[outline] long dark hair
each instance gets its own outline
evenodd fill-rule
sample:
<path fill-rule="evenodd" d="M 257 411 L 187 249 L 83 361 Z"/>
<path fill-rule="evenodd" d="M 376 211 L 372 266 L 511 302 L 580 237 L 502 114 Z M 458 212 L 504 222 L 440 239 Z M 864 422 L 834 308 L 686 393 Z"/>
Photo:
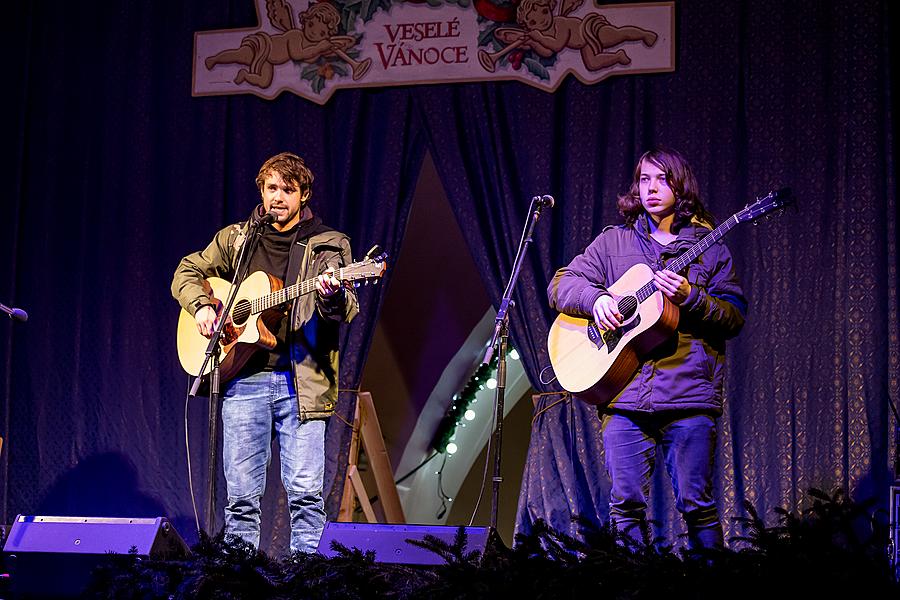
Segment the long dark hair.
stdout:
<path fill-rule="evenodd" d="M 675 210 L 673 230 L 677 231 L 689 223 L 695 216 L 703 225 L 715 226 L 715 219 L 702 203 L 699 194 L 699 186 L 690 166 L 680 153 L 671 149 L 658 147 L 644 153 L 637 162 L 629 190 L 618 197 L 617 205 L 620 213 L 625 219 L 627 225 L 633 225 L 637 219 L 644 211 L 640 197 L 640 184 L 641 166 L 644 160 L 654 165 L 665 173 L 667 184 L 675 194 Z"/>

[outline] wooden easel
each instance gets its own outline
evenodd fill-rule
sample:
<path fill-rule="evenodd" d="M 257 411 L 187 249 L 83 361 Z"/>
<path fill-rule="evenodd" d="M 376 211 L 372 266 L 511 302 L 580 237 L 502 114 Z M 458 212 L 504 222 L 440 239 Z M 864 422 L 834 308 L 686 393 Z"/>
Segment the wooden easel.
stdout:
<path fill-rule="evenodd" d="M 352 434 L 347 471 L 342 499 L 337 520 L 341 522 L 351 522 L 353 517 L 353 504 L 354 496 L 359 502 L 368 523 L 377 523 L 377 518 L 358 470 L 359 448 L 360 440 L 368 458 L 375 480 L 378 496 L 381 501 L 385 517 L 387 523 L 406 523 L 393 475 L 371 394 L 367 392 L 358 392 L 352 427 Z"/>

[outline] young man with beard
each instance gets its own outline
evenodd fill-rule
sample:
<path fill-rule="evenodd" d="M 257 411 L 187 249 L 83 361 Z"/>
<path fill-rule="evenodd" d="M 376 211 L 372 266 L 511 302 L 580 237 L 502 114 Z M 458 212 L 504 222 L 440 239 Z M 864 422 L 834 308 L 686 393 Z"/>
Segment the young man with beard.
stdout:
<path fill-rule="evenodd" d="M 308 206 L 314 176 L 299 156 L 283 152 L 264 162 L 255 181 L 262 198 L 263 213 L 275 215 L 274 222 L 266 225 L 247 272 L 264 271 L 289 285 L 318 276 L 315 293 L 302 295 L 285 306 L 285 316 L 274 331 L 278 342 L 271 351 L 257 351 L 224 387 L 222 407 L 224 468 L 228 494 L 225 512 L 225 532 L 258 546 L 260 534 L 260 501 L 264 491 L 273 438 L 277 436 L 280 448 L 281 477 L 289 502 L 292 552 L 315 552 L 326 520 L 323 496 L 325 427 L 337 400 L 338 324 L 349 321 L 358 313 L 357 295 L 332 276 L 335 269 L 352 262 L 349 237 L 322 224 Z M 176 270 L 171 291 L 183 308 L 194 315 L 199 332 L 209 338 L 220 316 L 202 283 L 210 276 L 231 280 L 235 274 L 240 245 L 251 229 L 249 220 L 221 229 L 205 249 L 185 257 Z"/>

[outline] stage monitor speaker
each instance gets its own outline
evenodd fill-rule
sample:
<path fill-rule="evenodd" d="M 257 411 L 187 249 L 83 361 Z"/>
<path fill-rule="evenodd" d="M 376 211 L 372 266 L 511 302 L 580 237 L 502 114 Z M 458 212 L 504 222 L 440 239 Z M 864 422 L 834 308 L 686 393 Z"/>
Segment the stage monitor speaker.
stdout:
<path fill-rule="evenodd" d="M 420 565 L 444 564 L 444 560 L 440 555 L 410 543 L 408 540 L 423 540 L 426 535 L 430 534 L 450 544 L 454 542 L 459 527 L 424 525 L 402 525 L 328 522 L 324 530 L 317 551 L 330 558 L 339 554 L 330 547 L 333 540 L 348 548 L 356 548 L 363 551 L 375 551 L 375 562 Z M 464 527 L 467 536 L 466 545 L 466 553 L 477 550 L 483 553 L 488 541 L 489 527 Z"/>
<path fill-rule="evenodd" d="M 111 518 L 19 515 L 11 527 L 4 546 L 4 560 L 9 573 L 10 595 L 14 598 L 76 597 L 81 596 L 89 582 L 91 571 L 110 554 L 165 560 L 184 558 L 190 553 L 188 547 L 166 518 Z"/>

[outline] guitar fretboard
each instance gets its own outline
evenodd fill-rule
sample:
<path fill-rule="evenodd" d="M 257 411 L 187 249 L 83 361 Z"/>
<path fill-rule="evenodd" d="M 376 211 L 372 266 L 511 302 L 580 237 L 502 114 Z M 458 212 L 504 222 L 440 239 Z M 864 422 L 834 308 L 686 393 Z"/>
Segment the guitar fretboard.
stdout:
<path fill-rule="evenodd" d="M 666 268 L 673 272 L 679 272 L 695 260 L 715 243 L 719 241 L 723 236 L 739 222 L 736 215 L 733 215 L 717 227 L 692 246 L 691 248 L 669 263 Z M 652 280 L 646 284 L 637 290 L 636 295 L 638 302 L 642 302 L 651 296 L 658 289 Z M 632 310 L 637 307 L 627 307 L 620 307 L 620 311 L 630 308 Z"/>
<path fill-rule="evenodd" d="M 259 298 L 251 302 L 251 314 L 255 314 L 285 303 L 293 299 L 311 292 L 315 290 L 316 278 L 312 278 L 300 282 Z"/>
<path fill-rule="evenodd" d="M 232 321 L 242 323 L 253 314 L 258 314 L 316 290 L 317 276 L 302 281 L 252 300 L 244 299 L 237 302 L 232 312 Z M 382 276 L 386 268 L 385 259 L 387 255 L 382 255 L 377 260 L 369 259 L 334 269 L 333 276 L 345 285 L 363 280 L 376 280 Z"/>

